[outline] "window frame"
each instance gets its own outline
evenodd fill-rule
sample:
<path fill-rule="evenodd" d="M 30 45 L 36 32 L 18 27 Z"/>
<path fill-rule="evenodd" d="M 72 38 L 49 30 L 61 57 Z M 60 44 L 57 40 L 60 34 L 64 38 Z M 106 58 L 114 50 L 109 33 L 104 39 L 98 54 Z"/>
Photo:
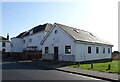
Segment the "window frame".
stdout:
<path fill-rule="evenodd" d="M 30 44 L 32 41 L 31 37 L 29 40 Z"/>
<path fill-rule="evenodd" d="M 103 47 L 103 53 L 105 53 L 105 47 Z"/>
<path fill-rule="evenodd" d="M 108 53 L 112 52 L 111 51 L 109 47 L 108 49 Z"/>
<path fill-rule="evenodd" d="M 55 32 L 56 35 L 58 32 L 57 28 L 54 32 Z"/>
<path fill-rule="evenodd" d="M 2 49 L 2 52 L 6 52 L 6 49 Z"/>
<path fill-rule="evenodd" d="M 45 47 L 45 52 L 46 54 L 49 53 L 49 47 Z"/>
<path fill-rule="evenodd" d="M 96 47 L 96 54 L 99 54 L 99 47 Z"/>
<path fill-rule="evenodd" d="M 71 54 L 71 46 L 67 45 L 66 47 L 65 45 L 65 54 Z"/>
<path fill-rule="evenodd" d="M 88 46 L 88 54 L 91 54 L 92 52 L 92 50 L 91 46 Z"/>
<path fill-rule="evenodd" d="M 26 43 L 26 40 L 23 40 L 23 43 Z"/>
<path fill-rule="evenodd" d="M 2 42 L 2 47 L 6 47 L 6 43 L 4 42 Z"/>

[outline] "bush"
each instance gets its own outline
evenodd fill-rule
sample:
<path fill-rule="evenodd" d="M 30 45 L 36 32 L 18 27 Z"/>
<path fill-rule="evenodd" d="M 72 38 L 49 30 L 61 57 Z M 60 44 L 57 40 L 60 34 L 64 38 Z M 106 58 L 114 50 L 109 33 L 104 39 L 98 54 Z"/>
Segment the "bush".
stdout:
<path fill-rule="evenodd" d="M 120 52 L 118 51 L 114 51 L 113 54 L 120 54 Z"/>

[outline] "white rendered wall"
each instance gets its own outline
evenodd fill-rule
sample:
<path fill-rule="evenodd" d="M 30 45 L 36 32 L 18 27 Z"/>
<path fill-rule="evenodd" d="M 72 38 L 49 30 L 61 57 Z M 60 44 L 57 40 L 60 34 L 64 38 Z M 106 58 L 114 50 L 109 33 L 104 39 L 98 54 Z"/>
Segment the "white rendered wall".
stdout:
<path fill-rule="evenodd" d="M 103 45 L 98 45 L 100 46 L 96 45 L 92 45 L 82 44 L 76 43 L 76 56 L 75 60 L 78 61 L 87 61 L 91 60 L 104 59 L 110 59 L 112 55 L 112 47 Z M 91 46 L 91 54 L 88 54 L 88 46 Z M 96 51 L 96 47 L 99 47 L 99 52 L 97 55 Z M 103 48 L 105 48 L 105 53 L 103 53 Z M 108 53 L 108 48 L 110 48 L 110 53 Z"/>
<path fill-rule="evenodd" d="M 0 42 L 0 51 L 2 51 L 2 49 L 5 49 L 5 52 L 11 52 L 11 46 L 10 42 L 5 41 L 7 42 L 5 42 L 5 47 L 2 47 L 2 42 Z"/>
<path fill-rule="evenodd" d="M 54 56 L 53 53 L 54 55 L 54 47 L 57 46 L 59 47 L 59 53 L 58 51 L 59 58 L 57 59 L 64 61 L 77 61 L 75 62 L 84 61 L 94 60 L 103 59 L 110 59 L 111 57 L 111 53 L 112 52 L 108 53 L 108 49 L 109 47 L 111 52 L 112 50 L 113 49 L 109 46 L 101 45 L 97 46 L 99 45 L 93 45 L 85 44 L 75 43 L 73 38 L 68 35 L 65 31 L 58 27 L 55 27 L 48 37 L 47 38 L 43 44 L 42 52 L 43 56 L 43 59 L 49 59 L 53 60 Z M 65 54 L 65 46 L 69 46 L 70 45 L 71 47 L 71 54 Z M 49 53 L 47 54 L 45 54 L 45 47 L 49 47 Z M 91 49 L 91 52 L 93 53 L 89 54 L 88 53 L 88 46 L 91 46 L 92 51 Z M 99 52 L 97 55 L 96 52 L 96 47 L 99 47 Z M 103 53 L 103 46 L 105 49 L 105 53 Z M 58 31 L 56 35 L 55 33 L 55 29 L 56 30 Z M 72 55 L 74 58 L 74 60 L 71 59 Z M 70 59 L 67 59 L 68 58 Z"/>
<path fill-rule="evenodd" d="M 23 50 L 23 39 L 21 38 L 12 38 L 11 41 L 12 46 L 11 51 L 14 52 L 22 52 Z"/>
<path fill-rule="evenodd" d="M 23 49 L 27 49 L 27 47 L 32 46 L 37 46 L 37 50 L 41 50 L 41 46 L 40 43 L 42 39 L 43 39 L 46 34 L 46 32 L 42 31 L 44 32 L 40 32 L 26 36 L 22 39 L 26 41 L 25 42 L 23 45 Z M 30 43 L 29 39 L 33 39 L 32 40 Z"/>
<path fill-rule="evenodd" d="M 0 40 L 0 51 L 2 51 L 2 42 Z"/>
<path fill-rule="evenodd" d="M 75 56 L 75 46 L 74 39 L 69 36 L 71 35 L 68 35 L 65 31 L 60 28 L 61 27 L 56 26 L 52 31 L 45 41 L 43 45 L 42 51 L 43 57 L 43 59 L 53 59 L 53 56 L 55 56 L 50 54 L 54 54 L 54 47 L 58 47 L 58 60 L 67 61 L 74 61 L 74 58 L 71 58 Z M 65 46 L 71 46 L 71 54 L 65 54 Z M 45 47 L 49 47 L 49 54 L 45 54 Z M 55 30 L 57 30 L 57 32 L 55 35 Z"/>
<path fill-rule="evenodd" d="M 5 48 L 3 47 L 6 51 L 4 52 L 11 52 L 11 46 L 10 42 L 5 42 L 6 46 Z"/>

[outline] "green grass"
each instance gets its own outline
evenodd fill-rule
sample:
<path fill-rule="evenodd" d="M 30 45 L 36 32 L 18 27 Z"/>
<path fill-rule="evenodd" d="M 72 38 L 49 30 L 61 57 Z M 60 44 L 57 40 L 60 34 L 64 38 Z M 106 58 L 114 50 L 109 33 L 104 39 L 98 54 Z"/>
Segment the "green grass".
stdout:
<path fill-rule="evenodd" d="M 116 73 L 120 74 L 120 68 L 119 64 L 120 66 L 120 61 L 118 61 L 116 60 L 117 61 L 113 60 L 115 61 L 103 63 L 93 63 L 93 68 L 91 68 L 91 64 L 80 64 L 80 66 L 76 65 L 67 65 L 70 67 L 78 68 L 91 70 L 104 72 L 115 73 Z M 109 63 L 111 67 L 109 71 L 108 68 L 108 67 Z"/>

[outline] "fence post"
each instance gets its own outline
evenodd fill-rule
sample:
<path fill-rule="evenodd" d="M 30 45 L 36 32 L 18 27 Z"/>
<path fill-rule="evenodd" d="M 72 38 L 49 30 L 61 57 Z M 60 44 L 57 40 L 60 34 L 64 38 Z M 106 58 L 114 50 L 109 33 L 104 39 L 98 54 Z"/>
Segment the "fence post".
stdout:
<path fill-rule="evenodd" d="M 79 61 L 77 66 L 79 67 L 80 65 Z"/>
<path fill-rule="evenodd" d="M 107 71 L 108 69 L 109 71 L 111 67 L 109 63 Z"/>
<path fill-rule="evenodd" d="M 91 63 L 91 68 L 93 68 L 93 63 Z"/>

